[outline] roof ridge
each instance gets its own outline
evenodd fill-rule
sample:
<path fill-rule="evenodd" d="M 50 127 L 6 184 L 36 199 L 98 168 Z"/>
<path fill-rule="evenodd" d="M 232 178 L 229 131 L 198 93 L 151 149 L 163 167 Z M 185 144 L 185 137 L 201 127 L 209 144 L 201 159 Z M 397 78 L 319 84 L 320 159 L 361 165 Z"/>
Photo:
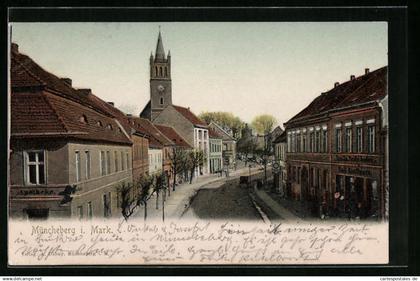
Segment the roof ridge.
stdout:
<path fill-rule="evenodd" d="M 45 93 L 43 93 L 42 96 L 53 111 L 58 120 L 63 127 L 67 132 L 70 132 L 70 130 L 63 120 L 62 117 L 57 114 L 57 110 L 51 103 Z"/>
<path fill-rule="evenodd" d="M 173 126 L 169 125 L 158 124 L 155 126 L 159 126 L 168 128 L 174 131 L 177 136 L 178 137 L 180 138 L 182 142 L 184 142 L 189 146 L 190 146 L 188 142 L 185 139 Z M 171 141 L 176 145 L 177 145 L 176 142 Z"/>
<path fill-rule="evenodd" d="M 348 100 L 350 96 L 356 92 L 364 86 L 374 78 L 376 77 L 376 72 L 377 70 L 373 71 L 375 72 L 370 73 L 370 76 L 368 73 L 367 79 L 363 82 L 355 89 L 350 93 L 346 95 L 345 96 L 336 106 L 338 106 L 347 101 Z M 362 77 L 367 77 L 365 76 L 359 76 Z M 374 73 L 375 75 L 373 75 Z"/>
<path fill-rule="evenodd" d="M 212 123 L 216 125 L 216 127 L 217 127 L 226 135 L 232 139 L 234 140 L 236 139 L 232 136 L 221 127 L 222 126 L 217 123 L 213 121 L 211 121 L 209 125 Z"/>
<path fill-rule="evenodd" d="M 35 74 L 25 66 L 25 64 L 21 62 L 17 59 L 13 57 L 11 58 L 16 61 L 16 63 L 20 65 L 28 74 L 41 83 L 42 85 L 47 86 L 47 83 L 40 78 L 40 77 Z M 28 59 L 33 61 L 29 56 Z"/>
<path fill-rule="evenodd" d="M 152 125 L 154 128 L 155 126 L 156 131 L 157 129 L 160 134 L 161 135 L 168 141 L 171 143 L 173 143 L 173 141 L 166 137 L 166 135 L 161 132 L 155 125 L 156 124 L 152 124 L 154 123 L 148 120 Z"/>

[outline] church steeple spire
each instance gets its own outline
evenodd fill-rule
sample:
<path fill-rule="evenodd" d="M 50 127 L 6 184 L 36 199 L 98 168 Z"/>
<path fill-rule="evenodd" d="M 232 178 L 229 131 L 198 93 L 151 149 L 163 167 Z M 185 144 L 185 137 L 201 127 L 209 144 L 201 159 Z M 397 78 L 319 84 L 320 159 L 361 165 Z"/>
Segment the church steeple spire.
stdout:
<path fill-rule="evenodd" d="M 165 60 L 165 55 L 164 48 L 163 46 L 161 32 L 159 27 L 159 32 L 157 44 L 156 49 L 155 55 L 155 59 L 160 60 Z"/>
<path fill-rule="evenodd" d="M 171 57 L 169 51 L 167 57 L 164 51 L 161 32 L 159 27 L 159 32 L 155 55 L 151 54 L 150 59 L 150 110 L 150 114 L 149 118 L 152 120 L 167 106 L 172 104 L 171 81 Z"/>

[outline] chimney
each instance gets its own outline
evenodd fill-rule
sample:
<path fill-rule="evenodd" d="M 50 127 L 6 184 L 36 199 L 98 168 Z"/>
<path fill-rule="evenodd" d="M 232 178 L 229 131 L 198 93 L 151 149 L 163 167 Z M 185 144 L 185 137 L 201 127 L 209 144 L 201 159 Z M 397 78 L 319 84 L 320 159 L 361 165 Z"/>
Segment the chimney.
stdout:
<path fill-rule="evenodd" d="M 19 52 L 18 48 L 19 48 L 18 44 L 14 43 L 11 43 L 11 51 L 17 53 Z"/>
<path fill-rule="evenodd" d="M 126 114 L 127 117 L 132 117 L 132 114 Z"/>
<path fill-rule="evenodd" d="M 334 84 L 334 88 L 338 86 L 339 84 L 339 82 L 335 82 Z"/>
<path fill-rule="evenodd" d="M 368 74 L 369 72 L 369 68 L 365 68 L 365 74 Z"/>
<path fill-rule="evenodd" d="M 355 79 L 355 75 L 351 75 L 350 78 L 350 80 L 354 80 Z"/>
<path fill-rule="evenodd" d="M 80 88 L 82 89 L 77 89 L 77 92 L 81 94 L 82 95 L 87 96 L 92 93 L 91 89 L 87 88 Z"/>
<path fill-rule="evenodd" d="M 108 104 L 114 107 L 114 102 L 107 102 Z"/>
<path fill-rule="evenodd" d="M 72 80 L 69 78 L 61 78 L 59 79 L 67 84 L 67 85 L 72 86 Z"/>

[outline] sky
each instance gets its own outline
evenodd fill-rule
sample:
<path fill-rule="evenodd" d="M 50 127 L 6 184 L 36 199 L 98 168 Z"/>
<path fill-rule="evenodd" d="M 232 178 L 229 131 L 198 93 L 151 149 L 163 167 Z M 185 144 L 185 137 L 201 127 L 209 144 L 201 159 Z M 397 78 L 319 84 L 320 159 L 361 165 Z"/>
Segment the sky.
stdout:
<path fill-rule="evenodd" d="M 254 117 L 261 114 L 272 114 L 281 126 L 323 92 L 333 88 L 334 82 L 346 82 L 352 74 L 358 76 L 364 74 L 364 68 L 374 70 L 388 64 L 387 22 L 304 22 L 300 23 L 274 22 L 151 22 L 147 23 L 12 23 L 12 41 L 19 45 L 19 51 L 28 55 L 45 69 L 60 77 L 70 77 L 74 87 L 91 88 L 94 94 L 106 101 L 111 101 L 126 113 L 139 114 L 150 98 L 149 78 L 149 56 L 155 50 L 160 25 L 165 52 L 171 51 L 172 97 L 174 104 L 187 107 L 197 114 L 206 111 L 227 111 L 239 116 L 244 122 L 251 122 Z"/>

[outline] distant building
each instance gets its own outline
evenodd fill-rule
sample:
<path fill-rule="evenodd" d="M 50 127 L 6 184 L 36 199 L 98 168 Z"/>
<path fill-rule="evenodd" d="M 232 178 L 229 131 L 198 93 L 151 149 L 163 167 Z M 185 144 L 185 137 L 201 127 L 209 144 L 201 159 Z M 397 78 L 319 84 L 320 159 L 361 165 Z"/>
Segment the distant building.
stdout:
<path fill-rule="evenodd" d="M 170 150 L 166 150 L 166 155 L 164 158 L 164 162 L 165 160 L 164 166 L 169 168 L 168 174 L 169 176 L 168 178 L 170 187 L 172 187 L 173 183 L 173 178 L 172 163 L 171 159 L 172 161 L 174 154 L 178 152 L 174 150 L 183 150 L 187 151 L 193 148 L 184 140 L 182 136 L 178 134 L 174 128 L 167 126 L 161 125 L 157 125 L 156 123 L 156 128 L 168 139 L 173 142 L 172 149 Z M 177 179 L 182 175 L 178 175 Z"/>
<path fill-rule="evenodd" d="M 222 150 L 223 156 L 224 162 L 226 162 L 231 168 L 234 164 L 236 160 L 236 141 L 230 133 L 229 133 L 218 124 L 214 122 L 210 122 L 209 127 L 211 129 L 212 129 L 217 133 L 222 136 L 223 143 Z"/>
<path fill-rule="evenodd" d="M 291 195 L 290 188 L 287 188 L 287 168 L 286 164 L 287 136 L 285 131 L 279 135 L 273 140 L 274 156 L 274 165 L 278 165 L 278 172 L 274 174 L 274 182 L 276 190 L 282 195 L 287 197 Z"/>
<path fill-rule="evenodd" d="M 387 95 L 387 66 L 371 72 L 367 68 L 364 75 L 357 77 L 352 75 L 349 81 L 342 84 L 335 83 L 334 88 L 322 94 L 315 99 L 304 109 L 285 124 L 287 135 L 287 173 L 293 197 L 310 203 L 314 211 L 325 210 L 331 215 L 365 217 L 385 217 L 387 197 L 386 189 L 387 183 L 387 131 L 383 124 L 387 109 L 381 106 Z"/>
<path fill-rule="evenodd" d="M 86 218 L 119 216 L 119 198 L 116 189 L 120 184 L 132 182 L 132 142 L 122 125 L 106 111 L 100 108 L 91 98 L 91 91 L 87 89 L 74 89 L 69 78 L 60 78 L 46 71 L 26 55 L 19 53 L 17 44 L 12 44 L 11 63 L 11 152 L 9 161 L 10 169 L 10 213 L 11 217 L 32 218 L 65 217 Z"/>
<path fill-rule="evenodd" d="M 222 149 L 223 145 L 223 137 L 219 133 L 212 129 L 209 129 L 209 172 L 212 173 L 216 173 L 221 171 L 223 167 L 223 153 Z"/>
<path fill-rule="evenodd" d="M 137 117 L 130 117 L 130 120 L 139 126 L 146 134 L 150 136 L 149 141 L 149 157 L 151 154 L 154 158 L 149 160 L 149 174 L 155 174 L 159 172 L 164 172 L 170 180 L 171 171 L 170 154 L 175 144 L 162 133 L 153 123 L 146 119 Z M 150 163 L 152 163 L 153 168 L 151 169 Z M 161 167 L 157 167 L 160 163 Z"/>
<path fill-rule="evenodd" d="M 161 125 L 170 126 L 174 128 L 183 138 L 189 145 L 195 149 L 203 151 L 206 160 L 203 167 L 202 172 L 205 174 L 209 173 L 209 140 L 207 124 L 203 121 L 197 117 L 187 108 L 182 107 L 173 105 L 169 105 L 154 119 L 154 123 Z"/>

